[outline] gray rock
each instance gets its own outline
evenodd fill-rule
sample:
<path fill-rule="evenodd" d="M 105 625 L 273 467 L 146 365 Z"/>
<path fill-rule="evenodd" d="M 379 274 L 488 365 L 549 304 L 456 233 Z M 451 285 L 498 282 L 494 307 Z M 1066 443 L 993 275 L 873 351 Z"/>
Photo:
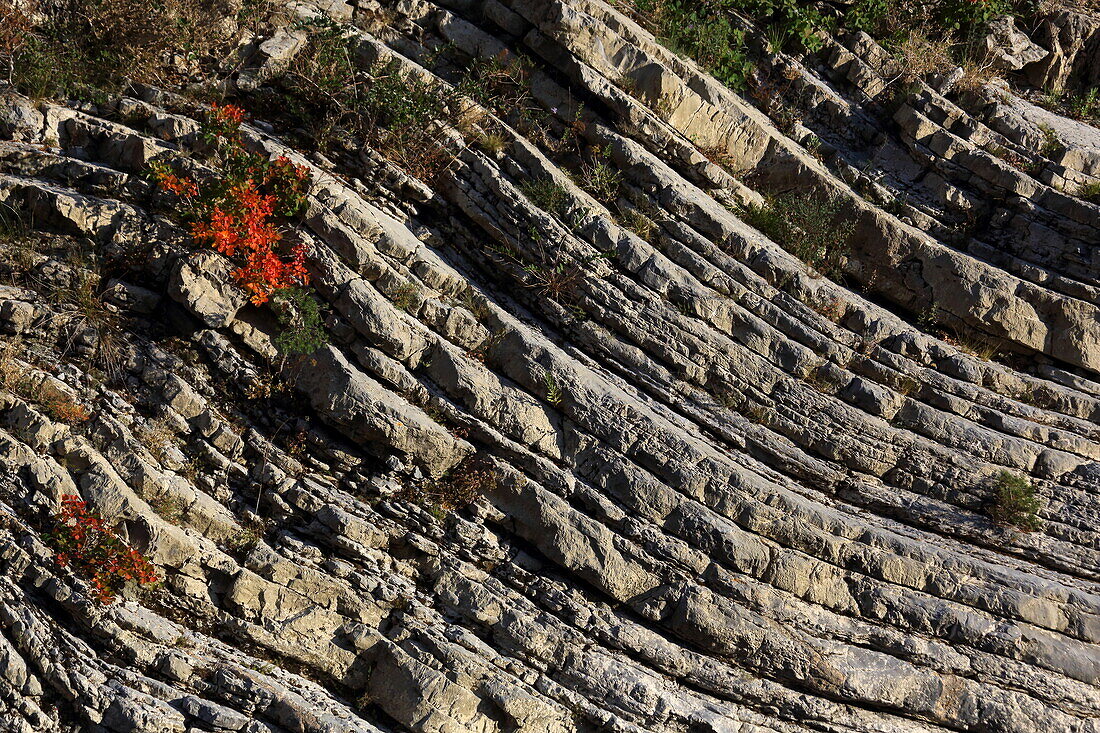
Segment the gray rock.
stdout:
<path fill-rule="evenodd" d="M 1042 48 L 1015 27 L 1015 18 L 1010 15 L 1003 15 L 992 20 L 988 25 L 988 33 L 980 42 L 981 51 L 995 69 L 1017 71 L 1030 64 L 1038 62 L 1047 57 L 1050 52 Z"/>
<path fill-rule="evenodd" d="M 169 284 L 168 293 L 175 300 L 183 305 L 210 328 L 222 328 L 229 324 L 248 301 L 247 294 L 233 280 L 232 273 L 236 268 L 228 259 L 213 251 L 201 250 L 180 259 L 174 268 Z"/>

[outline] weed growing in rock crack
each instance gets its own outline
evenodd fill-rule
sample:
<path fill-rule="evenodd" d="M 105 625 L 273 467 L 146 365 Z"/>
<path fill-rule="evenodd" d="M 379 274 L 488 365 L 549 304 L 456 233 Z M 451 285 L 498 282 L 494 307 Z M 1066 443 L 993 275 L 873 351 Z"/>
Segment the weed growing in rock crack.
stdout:
<path fill-rule="evenodd" d="M 483 323 L 492 315 L 492 311 L 484 297 L 479 295 L 471 286 L 464 290 L 459 302 L 470 312 L 479 323 Z"/>
<path fill-rule="evenodd" d="M 807 370 L 803 377 L 803 381 L 817 391 L 823 394 L 832 394 L 836 392 L 836 388 L 828 378 L 828 369 L 824 362 Z"/>
<path fill-rule="evenodd" d="M 144 423 L 135 431 L 135 435 L 157 461 L 163 464 L 167 460 L 169 448 L 177 443 L 177 438 L 166 420 L 160 419 Z"/>
<path fill-rule="evenodd" d="M 183 502 L 178 498 L 170 496 L 166 494 L 162 494 L 148 499 L 148 502 L 153 511 L 163 519 L 173 525 L 178 525 L 182 522 L 185 508 Z"/>
<path fill-rule="evenodd" d="M 894 45 L 893 50 L 899 76 L 903 81 L 912 82 L 922 79 L 931 74 L 940 73 L 955 66 L 949 41 L 945 39 L 930 37 L 926 28 L 918 27 L 911 30 L 904 39 Z"/>
<path fill-rule="evenodd" d="M 634 96 L 637 91 L 637 82 L 631 77 L 624 74 L 620 74 L 615 78 L 611 80 L 615 85 L 630 96 Z"/>
<path fill-rule="evenodd" d="M 101 295 L 101 278 L 96 260 L 92 257 L 86 258 L 81 250 L 71 250 L 69 261 L 71 274 L 65 286 L 52 287 L 52 295 L 55 300 L 70 307 L 63 318 L 82 330 L 88 328 L 94 342 L 93 360 L 104 368 L 111 376 L 121 374 L 121 361 L 124 348 L 121 321 L 116 312 L 107 306 Z"/>
<path fill-rule="evenodd" d="M 541 265 L 529 264 L 523 268 L 528 277 L 527 287 L 535 289 L 542 295 L 556 302 L 560 302 L 573 298 L 576 293 L 577 286 L 582 282 L 584 275 L 584 269 L 574 264 L 560 263 L 556 265 Z"/>
<path fill-rule="evenodd" d="M 178 469 L 178 474 L 192 484 L 195 483 L 203 467 L 202 463 L 196 456 L 187 456 L 183 465 Z"/>
<path fill-rule="evenodd" d="M 548 371 L 544 375 L 545 398 L 548 403 L 556 406 L 561 404 L 564 400 L 565 392 L 552 373 Z"/>
<path fill-rule="evenodd" d="M 621 225 L 636 235 L 645 242 L 652 242 L 652 239 L 657 229 L 656 223 L 649 218 L 638 209 L 634 208 L 630 208 L 621 212 L 619 218 Z"/>
<path fill-rule="evenodd" d="M 801 141 L 801 143 L 808 153 L 819 160 L 823 160 L 822 147 L 823 143 L 817 135 L 812 132 Z"/>
<path fill-rule="evenodd" d="M 1081 120 L 1090 120 L 1100 115 L 1100 88 L 1093 87 L 1086 92 L 1069 98 L 1066 104 L 1066 109 L 1070 117 Z"/>
<path fill-rule="evenodd" d="M 775 420 L 775 415 L 774 410 L 756 402 L 746 402 L 742 404 L 744 405 L 737 408 L 747 419 L 756 424 L 762 425 L 769 428 Z"/>
<path fill-rule="evenodd" d="M 499 477 L 487 458 L 475 455 L 465 459 L 451 469 L 440 479 L 426 483 L 414 489 L 406 488 L 404 495 L 407 499 L 427 502 L 429 509 L 438 519 L 444 519 L 447 513 L 456 511 L 470 505 L 480 497 L 493 491 L 499 483 Z"/>
<path fill-rule="evenodd" d="M 1071 94 L 1062 89 L 1055 89 L 1047 90 L 1035 101 L 1039 106 L 1061 115 L 1084 121 L 1088 121 L 1100 118 L 1100 87 L 1094 87 L 1085 92 L 1076 94 Z"/>
<path fill-rule="evenodd" d="M 1076 196 L 1081 199 L 1096 204 L 1100 204 L 1100 181 L 1084 184 L 1076 191 Z"/>
<path fill-rule="evenodd" d="M 835 279 L 839 278 L 848 254 L 848 241 L 854 230 L 854 224 L 846 219 L 846 207 L 840 199 L 820 194 L 789 193 L 766 198 L 764 205 L 749 204 L 742 211 L 742 217 L 749 224 L 760 231 L 822 275 Z"/>
<path fill-rule="evenodd" d="M 1051 158 L 1058 153 L 1062 146 L 1061 140 L 1054 129 L 1048 125 L 1044 124 L 1038 126 L 1043 138 L 1039 151 L 1042 156 L 1047 158 Z"/>
<path fill-rule="evenodd" d="M 501 154 L 509 142 L 502 134 L 491 132 L 480 133 L 477 139 L 477 143 L 482 150 L 493 156 Z"/>
<path fill-rule="evenodd" d="M 364 74 L 357 66 L 358 40 L 349 27 L 328 19 L 314 18 L 297 22 L 296 28 L 308 32 L 308 44 L 305 50 L 296 55 L 284 74 L 274 81 L 278 89 L 257 98 L 258 103 L 287 116 L 291 124 L 307 130 L 306 141 L 325 151 L 341 140 L 348 149 L 361 145 L 356 139 L 364 140 L 412 177 L 430 182 L 443 173 L 456 158 L 448 146 L 446 129 L 438 120 L 460 128 L 469 113 L 468 105 L 461 105 L 458 92 L 403 70 L 398 60 L 381 61 Z"/>
<path fill-rule="evenodd" d="M 938 326 L 941 321 L 941 310 L 934 302 L 927 306 L 918 314 L 917 321 L 917 325 L 924 330 L 928 331 Z"/>
<path fill-rule="evenodd" d="M 232 554 L 241 554 L 249 552 L 263 540 L 266 528 L 262 523 L 256 522 L 254 523 L 242 523 L 234 532 L 223 540 L 224 547 Z"/>
<path fill-rule="evenodd" d="M 897 379 L 895 386 L 895 391 L 902 396 L 908 396 L 919 390 L 920 384 L 917 379 L 907 375 L 900 375 Z"/>
<path fill-rule="evenodd" d="M 1060 89 L 1045 89 L 1036 101 L 1038 105 L 1046 109 L 1053 111 L 1059 111 L 1065 94 L 1064 90 Z"/>
<path fill-rule="evenodd" d="M 520 191 L 532 204 L 563 221 L 567 223 L 571 205 L 571 198 L 565 186 L 549 178 L 527 179 L 519 184 Z"/>
<path fill-rule="evenodd" d="M 110 604 L 129 581 L 145 586 L 159 581 L 154 567 L 147 558 L 124 542 L 110 526 L 97 514 L 88 510 L 86 503 L 76 496 L 68 495 L 63 497 L 61 510 L 54 515 L 54 528 L 46 537 L 47 542 L 54 547 L 56 560 L 61 567 L 69 567 L 89 580 L 96 592 L 97 599 L 104 604 Z"/>
<path fill-rule="evenodd" d="M 871 354 L 879 344 L 879 340 L 865 335 L 861 335 L 855 351 L 861 355 L 866 356 Z"/>
<path fill-rule="evenodd" d="M 492 332 L 481 344 L 467 352 L 467 356 L 472 359 L 481 363 L 485 363 L 489 353 L 492 349 L 502 341 L 508 330 L 502 328 Z"/>
<path fill-rule="evenodd" d="M 728 410 L 737 411 L 745 404 L 745 400 L 743 396 L 737 393 L 727 389 L 721 389 L 714 396 L 717 404 Z"/>
<path fill-rule="evenodd" d="M 550 116 L 531 93 L 531 78 L 534 65 L 525 55 L 503 51 L 494 57 L 474 59 L 456 85 L 458 93 L 472 98 L 481 106 L 495 111 L 500 117 L 506 119 L 529 139 L 550 143 Z"/>
<path fill-rule="evenodd" d="M 846 309 L 845 302 L 839 298 L 833 298 L 830 300 L 813 305 L 814 311 L 833 323 L 839 323 L 844 314 Z"/>
<path fill-rule="evenodd" d="M 904 193 L 893 196 L 880 207 L 886 212 L 894 216 L 899 218 L 909 213 L 908 196 Z"/>
<path fill-rule="evenodd" d="M 1011 525 L 1023 531 L 1029 532 L 1037 530 L 1041 524 L 1037 514 L 1042 505 L 1036 494 L 1035 489 L 1027 479 L 1006 470 L 1001 472 L 994 478 L 992 486 L 993 495 L 989 508 L 990 515 L 998 524 Z"/>
<path fill-rule="evenodd" d="M 419 301 L 420 288 L 415 283 L 405 283 L 395 288 L 392 299 L 395 307 L 410 314 Z"/>
<path fill-rule="evenodd" d="M 430 181 L 442 173 L 455 157 L 444 144 L 445 133 L 439 125 L 433 124 L 435 120 L 446 120 L 459 127 L 459 112 L 451 111 L 457 104 L 455 92 L 424 81 L 401 71 L 398 62 L 394 61 L 371 71 L 372 82 L 363 97 L 362 112 L 375 121 L 374 134 L 380 149 L 400 167 L 415 177 Z"/>
<path fill-rule="evenodd" d="M 966 335 L 941 333 L 940 338 L 945 342 L 966 353 L 983 361 L 990 361 L 996 359 L 999 355 L 999 345 L 997 340 L 977 334 Z"/>
<path fill-rule="evenodd" d="M 790 29 L 780 24 L 773 24 L 768 26 L 764 33 L 767 44 L 768 52 L 773 55 L 777 55 L 781 53 L 791 38 Z"/>
<path fill-rule="evenodd" d="M 324 328 L 320 304 L 307 288 L 296 287 L 277 290 L 272 301 L 276 316 L 282 328 L 281 332 L 275 337 L 274 342 L 281 353 L 291 355 L 306 355 L 316 351 L 328 342 L 328 335 Z"/>
<path fill-rule="evenodd" d="M 0 241 L 8 245 L 20 242 L 30 236 L 33 229 L 26 214 L 6 203 L 0 203 Z"/>
<path fill-rule="evenodd" d="M 606 205 L 613 203 L 618 196 L 619 190 L 622 183 L 622 174 L 606 161 L 610 158 L 609 150 L 604 150 L 598 155 L 589 160 L 582 162 L 580 172 L 580 185 L 597 200 Z"/>
<path fill-rule="evenodd" d="M 74 427 L 88 421 L 91 417 L 91 413 L 66 392 L 52 385 L 44 374 L 35 375 L 30 368 L 16 363 L 13 356 L 18 348 L 19 341 L 10 341 L 0 355 L 0 389 L 10 392 L 29 402 L 39 405 L 44 413 L 53 420 Z"/>
<path fill-rule="evenodd" d="M 88 410 L 63 392 L 58 391 L 44 400 L 43 405 L 45 412 L 51 419 L 72 426 L 76 426 L 89 420 L 91 416 Z"/>

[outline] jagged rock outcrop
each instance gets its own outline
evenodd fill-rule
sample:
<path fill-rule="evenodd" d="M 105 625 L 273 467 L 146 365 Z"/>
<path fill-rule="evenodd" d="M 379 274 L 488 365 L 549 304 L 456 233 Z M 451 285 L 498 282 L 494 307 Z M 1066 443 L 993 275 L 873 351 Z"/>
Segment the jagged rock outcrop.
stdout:
<path fill-rule="evenodd" d="M 0 269 L 0 719 L 9 731 L 928 731 L 1100 731 L 1100 207 L 1072 193 L 1100 176 L 1100 130 L 1038 109 L 997 84 L 958 93 L 920 81 L 898 100 L 891 58 L 865 33 L 838 33 L 813 54 L 765 56 L 757 72 L 784 81 L 785 117 L 753 105 L 662 45 L 619 9 L 598 0 L 406 0 L 400 3 L 294 7 L 296 15 L 370 19 L 347 29 L 360 71 L 384 67 L 448 88 L 459 86 L 457 62 L 529 56 L 524 100 L 540 110 L 539 134 L 470 99 L 460 124 L 438 122 L 452 156 L 431 180 L 419 180 L 370 146 L 310 154 L 260 113 L 241 128 L 245 147 L 308 167 L 311 184 L 293 235 L 309 245 L 309 284 L 323 305 L 326 344 L 302 357 L 279 352 L 277 318 L 234 285 L 230 260 L 195 244 L 145 173 L 155 159 L 203 169 L 200 102 L 136 83 L 124 97 L 79 107 L 7 94 L 0 108 L 0 211 L 16 213 Z M 104 606 L 42 536 L 62 497 L 77 494 L 154 562 L 164 583 Z M 748 223 L 742 206 L 798 189 L 826 193 L 845 204 L 853 234 L 839 283 L 825 278 Z M 259 94 L 308 49 L 311 25 L 286 20 L 265 37 L 248 39 L 221 83 L 230 95 Z M 1087 78 L 1088 42 L 1055 14 L 1030 39 L 1055 56 L 1042 80 Z M 993 486 L 1005 470 L 1034 485 L 1042 504 L 1032 533 L 992 521 Z M 609 197 L 592 187 L 575 151 L 599 150 L 620 183 Z M 1067 144 L 1042 152 L 1040 123 L 1049 122 Z M 553 181 L 556 199 L 537 201 L 529 182 Z M 972 347 L 986 339 L 1007 356 L 996 362 Z"/>
<path fill-rule="evenodd" d="M 1035 41 L 1042 47 L 1050 51 L 1047 57 L 1030 62 L 1025 68 L 1029 81 L 1037 87 L 1045 89 L 1060 89 L 1071 86 L 1088 89 L 1100 83 L 1100 21 L 1094 13 L 1081 8 L 1060 8 L 1042 21 L 1035 34 Z"/>

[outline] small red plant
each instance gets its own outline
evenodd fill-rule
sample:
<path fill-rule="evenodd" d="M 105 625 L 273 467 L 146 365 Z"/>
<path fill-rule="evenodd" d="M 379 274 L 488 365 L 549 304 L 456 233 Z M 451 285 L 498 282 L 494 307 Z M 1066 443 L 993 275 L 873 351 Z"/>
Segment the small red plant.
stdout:
<path fill-rule="evenodd" d="M 281 237 L 276 218 L 291 218 L 303 208 L 310 179 L 308 168 L 294 164 L 284 156 L 271 160 L 245 149 L 240 133 L 240 125 L 245 117 L 243 110 L 232 105 L 215 106 L 201 132 L 208 143 L 223 147 L 223 178 L 201 184 L 190 178 L 178 176 L 167 164 L 155 163 L 150 166 L 153 178 L 162 188 L 180 197 L 188 208 L 191 220 L 191 232 L 195 241 L 207 244 L 240 264 L 233 277 L 249 293 L 252 304 L 263 305 L 278 290 L 308 282 L 305 264 L 307 250 L 304 242 L 280 250 Z"/>
<path fill-rule="evenodd" d="M 45 405 L 47 411 L 53 419 L 71 425 L 76 425 L 87 421 L 92 417 L 86 408 L 63 395 L 48 401 Z"/>
<path fill-rule="evenodd" d="M 240 108 L 233 105 L 220 105 L 215 103 L 211 105 L 211 112 L 202 131 L 203 137 L 214 143 L 218 137 L 239 143 L 240 126 L 246 118 L 245 112 Z"/>
<path fill-rule="evenodd" d="M 63 567 L 71 567 L 78 573 L 89 579 L 96 592 L 96 597 L 104 604 L 112 603 L 127 581 L 134 581 L 142 585 L 154 583 L 159 580 L 154 567 L 149 560 L 122 540 L 97 514 L 88 511 L 86 503 L 77 496 L 67 495 L 62 498 L 62 508 L 54 517 L 56 525 L 49 538 L 55 548 L 57 563 Z"/>

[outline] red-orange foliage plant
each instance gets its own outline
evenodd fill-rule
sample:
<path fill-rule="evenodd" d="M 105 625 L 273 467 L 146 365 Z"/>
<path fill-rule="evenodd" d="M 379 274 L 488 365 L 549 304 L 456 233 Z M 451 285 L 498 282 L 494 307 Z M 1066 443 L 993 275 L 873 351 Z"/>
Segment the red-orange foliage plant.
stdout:
<path fill-rule="evenodd" d="M 304 242 L 281 248 L 282 236 L 276 219 L 293 217 L 303 206 L 310 179 L 308 169 L 294 164 L 284 156 L 271 160 L 245 149 L 240 132 L 244 111 L 232 105 L 215 106 L 201 133 L 208 143 L 222 150 L 222 178 L 201 183 L 176 173 L 165 163 L 152 163 L 152 176 L 162 188 L 180 197 L 188 208 L 192 236 L 198 242 L 208 244 L 240 265 L 234 273 L 235 280 L 249 293 L 252 304 L 262 305 L 278 290 L 308 282 L 305 264 L 307 250 Z"/>
<path fill-rule="evenodd" d="M 89 579 L 96 592 L 96 596 L 103 604 L 110 604 L 128 580 L 142 585 L 154 583 L 159 580 L 154 567 L 148 559 L 127 544 L 96 513 L 88 511 L 86 503 L 76 496 L 67 495 L 62 498 L 62 508 L 54 517 L 56 525 L 49 538 L 55 548 L 57 562 L 64 567 L 72 567 L 75 571 Z"/>

